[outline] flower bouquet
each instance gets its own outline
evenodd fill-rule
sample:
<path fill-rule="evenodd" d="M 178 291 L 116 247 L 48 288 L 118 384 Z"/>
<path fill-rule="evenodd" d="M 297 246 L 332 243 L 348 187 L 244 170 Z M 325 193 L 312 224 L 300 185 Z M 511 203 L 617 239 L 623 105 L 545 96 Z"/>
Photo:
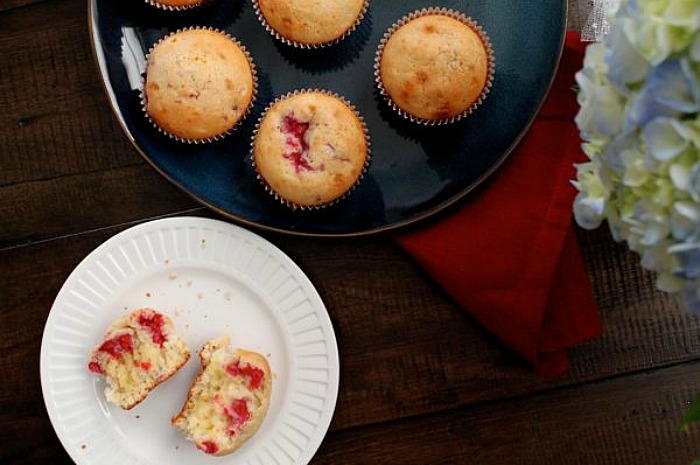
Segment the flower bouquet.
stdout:
<path fill-rule="evenodd" d="M 577 223 L 584 228 L 596 228 L 606 219 L 615 240 L 624 241 L 641 256 L 641 265 L 657 274 L 657 288 L 680 296 L 689 312 L 700 313 L 700 0 L 621 0 L 609 19 L 610 29 L 603 41 L 588 46 L 583 68 L 577 75 L 579 111 L 575 120 L 584 141 L 583 148 L 590 161 L 577 166 L 577 178 L 573 183 L 579 191 L 574 203 L 574 213 Z"/>

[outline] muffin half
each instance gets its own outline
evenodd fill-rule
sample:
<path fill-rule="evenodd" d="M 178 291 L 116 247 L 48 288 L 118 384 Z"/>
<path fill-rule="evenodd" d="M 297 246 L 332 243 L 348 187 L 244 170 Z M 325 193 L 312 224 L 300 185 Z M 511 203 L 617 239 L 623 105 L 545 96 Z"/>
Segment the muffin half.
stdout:
<path fill-rule="evenodd" d="M 257 353 L 229 347 L 229 338 L 224 336 L 207 342 L 200 350 L 199 355 L 202 367 L 191 386 L 181 412 L 171 420 L 197 448 L 208 454 L 219 456 L 230 454 L 239 448 L 258 431 L 267 413 L 270 401 L 272 386 L 271 370 L 265 357 Z"/>
<path fill-rule="evenodd" d="M 177 333 L 170 318 L 155 310 L 146 308 L 137 310 L 113 322 L 107 330 L 101 344 L 93 348 L 88 365 L 88 369 L 106 380 L 105 396 L 108 401 L 128 411 L 145 399 L 154 388 L 172 376 L 186 363 L 190 356 L 190 350 L 186 343 Z"/>

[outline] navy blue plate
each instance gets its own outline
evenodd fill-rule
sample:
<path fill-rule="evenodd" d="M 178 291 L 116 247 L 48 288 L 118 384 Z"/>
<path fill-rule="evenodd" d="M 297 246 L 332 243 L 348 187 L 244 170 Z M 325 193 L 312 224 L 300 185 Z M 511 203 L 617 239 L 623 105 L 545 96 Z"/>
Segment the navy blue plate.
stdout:
<path fill-rule="evenodd" d="M 185 12 L 162 11 L 140 0 L 90 0 L 90 20 L 94 50 L 112 108 L 124 131 L 144 158 L 170 181 L 208 207 L 239 223 L 264 229 L 300 234 L 331 236 L 358 235 L 396 228 L 428 217 L 465 196 L 498 168 L 531 124 L 549 88 L 561 54 L 566 25 L 567 0 L 373 1 L 363 22 L 348 38 L 333 46 L 312 51 L 289 47 L 272 38 L 258 21 L 249 0 L 214 0 L 205 6 Z M 371 166 L 356 190 L 338 204 L 316 211 L 293 211 L 275 201 L 259 184 L 250 163 L 249 148 L 254 125 L 266 105 L 280 95 L 299 88 L 322 88 L 341 94 L 358 108 L 368 125 L 372 148 Z M 380 97 L 373 78 L 373 65 L 376 49 L 385 30 L 398 19 L 415 9 L 438 5 L 462 11 L 482 25 L 492 41 L 496 62 L 496 73 L 490 97 L 471 116 L 455 124 L 438 127 L 421 127 L 397 117 Z M 148 49 L 168 32 L 191 26 L 210 26 L 228 32 L 248 48 L 259 71 L 259 93 L 252 112 L 230 136 L 211 144 L 187 145 L 162 136 L 144 117 L 138 91 Z"/>

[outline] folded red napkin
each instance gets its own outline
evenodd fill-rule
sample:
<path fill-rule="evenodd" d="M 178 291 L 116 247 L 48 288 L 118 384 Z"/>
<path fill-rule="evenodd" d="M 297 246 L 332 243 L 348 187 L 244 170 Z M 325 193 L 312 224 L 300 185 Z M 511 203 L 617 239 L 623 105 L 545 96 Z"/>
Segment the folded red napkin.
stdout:
<path fill-rule="evenodd" d="M 481 324 L 505 344 L 520 354 L 542 374 L 555 375 L 567 372 L 569 365 L 568 348 L 598 336 L 602 327 L 576 237 L 572 220 L 572 206 L 575 190 L 569 181 L 575 178 L 574 163 L 586 160 L 574 119 L 578 107 L 573 89 L 574 74 L 581 68 L 585 47 L 577 33 L 569 33 L 557 76 L 544 105 L 525 137 L 490 182 L 454 210 L 426 225 L 394 235 L 396 241 L 463 307 Z"/>

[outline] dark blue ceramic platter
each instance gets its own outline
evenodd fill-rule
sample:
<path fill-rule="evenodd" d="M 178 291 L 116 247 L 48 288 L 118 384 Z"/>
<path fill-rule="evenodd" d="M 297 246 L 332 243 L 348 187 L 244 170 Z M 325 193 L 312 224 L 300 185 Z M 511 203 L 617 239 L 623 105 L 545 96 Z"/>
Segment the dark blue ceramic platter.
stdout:
<path fill-rule="evenodd" d="M 361 25 L 341 43 L 319 50 L 303 50 L 289 47 L 272 38 L 258 21 L 249 0 L 218 0 L 190 12 L 170 12 L 157 9 L 140 0 L 90 0 L 90 20 L 95 53 L 111 105 L 125 132 L 144 158 L 170 181 L 207 206 L 234 221 L 253 227 L 298 234 L 333 236 L 366 234 L 400 227 L 431 216 L 460 199 L 497 170 L 532 122 L 547 92 L 560 57 L 566 25 L 567 0 L 475 0 L 463 1 L 373 0 Z M 341 94 L 358 108 L 367 123 L 371 137 L 372 157 L 369 170 L 356 189 L 339 203 L 317 211 L 293 211 L 274 200 L 257 181 L 250 162 L 249 149 L 253 129 L 263 109 L 277 97 L 298 88 L 322 88 Z M 373 61 L 381 36 L 392 23 L 413 10 L 431 6 L 443 6 L 462 11 L 482 25 L 492 41 L 496 62 L 495 80 L 490 96 L 470 117 L 450 126 L 422 127 L 399 118 L 380 97 L 373 78 Z M 186 145 L 163 136 L 144 118 L 139 97 L 140 74 L 145 66 L 145 54 L 155 42 L 171 31 L 191 26 L 209 26 L 224 30 L 242 42 L 250 52 L 259 72 L 259 92 L 253 110 L 231 135 L 213 144 Z"/>

